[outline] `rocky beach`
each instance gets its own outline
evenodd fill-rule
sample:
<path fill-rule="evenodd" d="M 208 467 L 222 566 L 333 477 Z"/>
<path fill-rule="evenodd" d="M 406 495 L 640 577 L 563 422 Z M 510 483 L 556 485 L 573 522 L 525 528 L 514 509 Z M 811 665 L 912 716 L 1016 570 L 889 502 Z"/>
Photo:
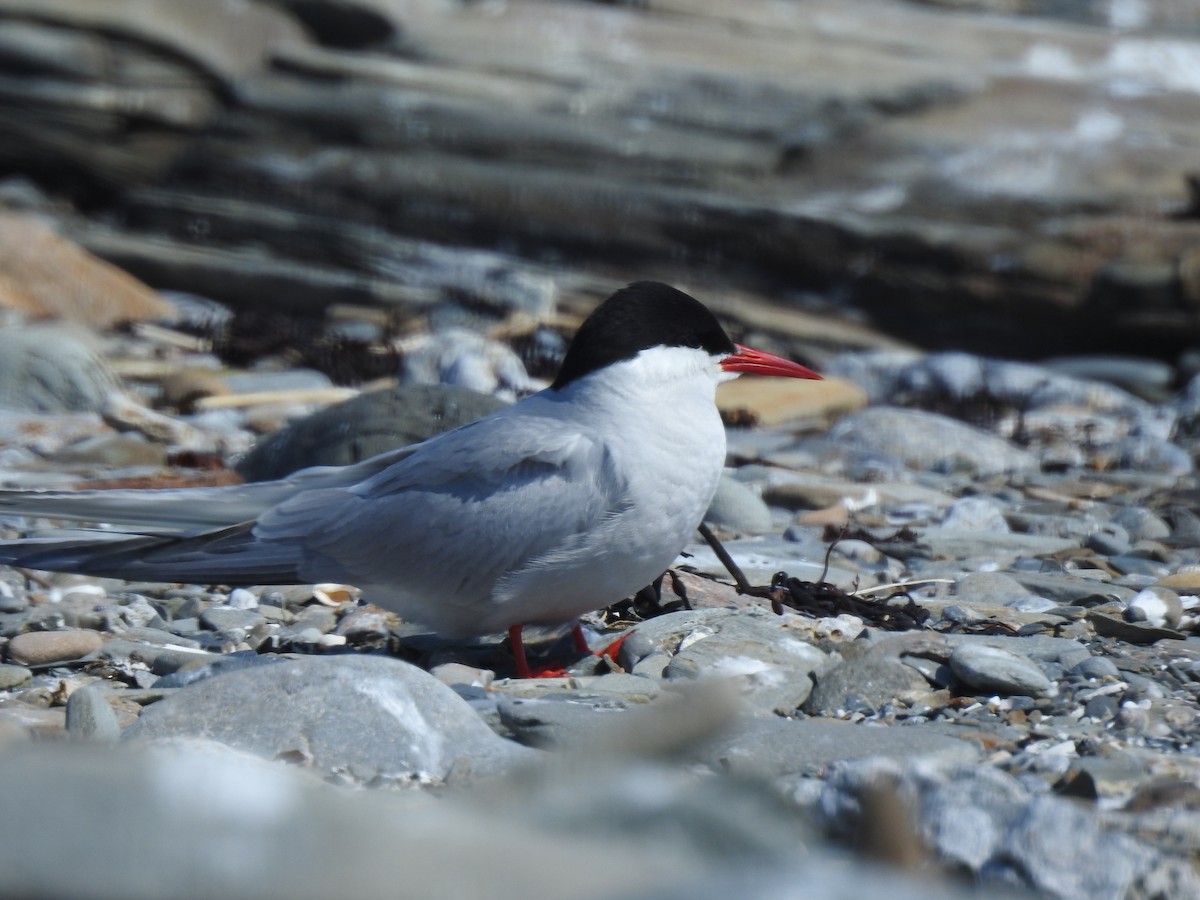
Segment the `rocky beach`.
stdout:
<path fill-rule="evenodd" d="M 658 584 L 582 619 L 593 656 L 574 651 L 566 627 L 526 637 L 542 678 L 518 679 L 503 635 L 452 641 L 389 612 L 354 584 L 252 586 L 146 583 L 0 567 L 0 793 L 11 832 L 0 844 L 0 891 L 11 896 L 754 898 L 1200 898 L 1200 314 L 1200 23 L 1187 3 L 910 2 L 315 2 L 0 0 L 0 488 L 65 490 L 213 486 L 280 479 L 306 467 L 347 465 L 478 419 L 548 385 L 580 321 L 611 290 L 645 277 L 676 283 L 711 307 L 734 338 L 819 368 L 823 382 L 740 378 L 717 392 L 728 435 L 727 467 L 705 522 L 735 566 L 698 533 Z M 99 526 L 0 511 L 0 540 Z"/>

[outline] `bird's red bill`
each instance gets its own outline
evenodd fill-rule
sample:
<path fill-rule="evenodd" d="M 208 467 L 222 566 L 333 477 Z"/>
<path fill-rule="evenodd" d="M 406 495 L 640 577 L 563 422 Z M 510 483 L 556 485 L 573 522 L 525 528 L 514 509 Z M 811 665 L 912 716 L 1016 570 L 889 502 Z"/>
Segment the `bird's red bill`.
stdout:
<path fill-rule="evenodd" d="M 782 357 L 738 344 L 736 352 L 720 362 L 721 368 L 729 372 L 821 380 L 822 376 L 814 371 Z"/>

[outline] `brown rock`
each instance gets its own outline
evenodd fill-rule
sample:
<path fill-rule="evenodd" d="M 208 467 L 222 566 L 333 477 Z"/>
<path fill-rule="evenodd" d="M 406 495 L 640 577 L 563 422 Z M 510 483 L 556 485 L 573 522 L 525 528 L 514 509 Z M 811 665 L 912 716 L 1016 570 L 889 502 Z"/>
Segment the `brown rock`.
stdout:
<path fill-rule="evenodd" d="M 1200 592 L 1200 569 L 1186 568 L 1165 577 L 1156 582 L 1154 586 L 1168 588 L 1184 594 L 1192 594 Z"/>
<path fill-rule="evenodd" d="M 8 656 L 11 661 L 25 665 L 39 665 L 78 659 L 98 650 L 103 642 L 101 635 L 95 631 L 79 629 L 58 631 L 26 632 L 13 637 L 7 645 Z"/>
<path fill-rule="evenodd" d="M 65 731 L 65 708 L 45 709 L 18 702 L 0 709 L 0 742 L 9 743 L 28 737 L 54 737 Z"/>
<path fill-rule="evenodd" d="M 57 318 L 97 328 L 107 328 L 117 323 L 166 317 L 173 308 L 154 291 L 133 277 L 96 257 L 61 236 L 38 218 L 15 214 L 0 214 L 0 307 L 23 311 L 35 318 Z"/>
<path fill-rule="evenodd" d="M 820 381 L 780 378 L 747 378 L 721 384 L 717 393 L 717 402 L 723 416 L 738 422 L 751 422 L 766 427 L 784 424 L 800 427 L 822 428 L 841 415 L 863 408 L 867 405 L 867 397 L 862 388 L 846 380 L 831 378 Z"/>

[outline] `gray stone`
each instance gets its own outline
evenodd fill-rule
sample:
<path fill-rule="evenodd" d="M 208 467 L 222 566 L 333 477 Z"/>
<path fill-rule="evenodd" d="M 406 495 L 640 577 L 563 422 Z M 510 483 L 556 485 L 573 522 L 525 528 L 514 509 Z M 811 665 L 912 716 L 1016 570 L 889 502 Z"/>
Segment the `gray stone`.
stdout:
<path fill-rule="evenodd" d="M 678 611 L 641 622 L 628 632 L 618 652 L 618 662 L 625 669 L 630 670 L 642 660 L 653 655 L 664 655 L 667 659 L 677 652 L 682 641 L 693 640 L 716 633 L 718 625 L 722 620 L 735 615 L 737 611 L 732 609 L 704 609 Z"/>
<path fill-rule="evenodd" d="M 1129 554 L 1120 554 L 1107 557 L 1107 562 L 1121 574 L 1142 576 L 1152 579 L 1161 579 L 1171 574 L 1172 570 L 1170 565 L 1151 559 Z"/>
<path fill-rule="evenodd" d="M 255 667 L 273 665 L 280 661 L 279 657 L 261 656 L 253 650 L 222 654 L 207 654 L 207 661 L 196 661 L 169 671 L 156 681 L 154 685 L 155 689 L 160 690 L 181 688 L 214 676 Z"/>
<path fill-rule="evenodd" d="M 1152 512 L 1140 507 L 1128 506 L 1119 508 L 1113 515 L 1112 522 L 1124 528 L 1132 541 L 1148 540 L 1161 541 L 1171 536 L 1171 529 L 1161 518 Z"/>
<path fill-rule="evenodd" d="M 128 659 L 145 663 L 155 674 L 164 675 L 184 667 L 200 665 L 220 658 L 219 654 L 200 649 L 195 649 L 179 646 L 166 646 L 121 639 L 114 639 L 104 643 L 100 650 L 100 656 L 111 659 Z"/>
<path fill-rule="evenodd" d="M 889 703 L 909 703 L 929 693 L 930 685 L 924 676 L 914 668 L 894 658 L 865 655 L 845 661 L 832 670 L 816 675 L 816 685 L 804 708 L 811 714 L 824 714 L 836 715 L 843 712 L 859 712 L 872 713 Z"/>
<path fill-rule="evenodd" d="M 0 581 L 0 614 L 17 613 L 24 611 L 29 605 L 28 597 L 24 591 L 16 591 L 6 583 Z"/>
<path fill-rule="evenodd" d="M 66 728 L 71 737 L 101 742 L 115 742 L 120 738 L 121 730 L 115 713 L 104 697 L 105 689 L 97 686 L 86 686 L 75 691 L 71 694 L 66 705 Z"/>
<path fill-rule="evenodd" d="M 954 501 L 941 524 L 944 528 L 968 531 L 980 531 L 998 533 L 1007 533 L 1011 530 L 1004 516 L 1003 507 L 995 501 L 982 497 L 967 497 Z"/>
<path fill-rule="evenodd" d="M 729 731 L 702 743 L 686 755 L 715 769 L 740 774 L 770 777 L 821 775 L 832 762 L 881 756 L 897 760 L 918 760 L 942 765 L 974 761 L 978 755 L 977 747 L 933 726 L 882 727 L 838 721 L 763 717 L 745 720 Z"/>
<path fill-rule="evenodd" d="M 243 634 L 266 619 L 255 609 L 238 609 L 226 607 L 209 607 L 200 616 L 200 623 L 205 627 L 214 631 L 229 633 L 239 632 Z"/>
<path fill-rule="evenodd" d="M 1138 592 L 1126 587 L 1066 574 L 1049 574 L 1010 570 L 1009 575 L 1034 593 L 1052 600 L 1062 605 L 1072 605 L 1079 601 L 1099 595 L 1118 600 L 1128 601 Z"/>
<path fill-rule="evenodd" d="M 23 666 L 4 664 L 0 666 L 0 690 L 6 690 L 23 685 L 29 681 L 32 677 L 32 672 Z"/>
<path fill-rule="evenodd" d="M 464 388 L 439 385 L 402 385 L 389 389 L 369 392 L 321 411 L 265 438 L 238 463 L 238 472 L 249 481 L 273 480 L 304 468 L 319 465 L 344 466 L 395 448 L 422 441 L 438 433 L 458 427 L 508 405 L 496 398 Z"/>
<path fill-rule="evenodd" d="M 111 393 L 119 390 L 119 382 L 109 367 L 87 342 L 86 331 L 61 326 L 35 326 L 0 330 L 0 408 L 37 412 L 95 412 L 104 408 Z"/>
<path fill-rule="evenodd" d="M 719 480 L 717 490 L 704 517 L 705 522 L 733 532 L 748 534 L 768 532 L 772 530 L 770 510 L 758 494 L 737 480 L 726 475 Z"/>
<path fill-rule="evenodd" d="M 1186 637 L 1182 632 L 1172 629 L 1156 626 L 1148 622 L 1132 621 L 1097 610 L 1090 610 L 1087 615 L 1087 619 L 1095 629 L 1097 634 L 1103 637 L 1111 637 L 1137 645 L 1150 645 L 1165 639 L 1169 640 L 1174 639 L 1181 640 Z"/>
<path fill-rule="evenodd" d="M 976 428 L 943 416 L 919 410 L 884 407 L 872 407 L 842 418 L 829 430 L 828 440 L 859 452 L 868 450 L 902 458 L 911 468 L 944 472 L 966 472 L 979 476 L 1037 467 L 1033 456 L 1002 439 Z"/>
<path fill-rule="evenodd" d="M 1033 596 L 1019 597 L 1007 604 L 1008 608 L 1016 611 L 1035 614 L 1049 612 L 1053 610 L 1063 610 L 1064 608 L 1053 602 L 1044 598 Z"/>
<path fill-rule="evenodd" d="M 1116 555 L 1128 553 L 1131 547 L 1131 543 L 1128 533 L 1123 527 L 1114 522 L 1108 522 L 1087 536 L 1084 546 L 1103 555 Z"/>
<path fill-rule="evenodd" d="M 381 657 L 346 655 L 293 660 L 231 672 L 200 681 L 149 707 L 125 735 L 128 740 L 144 740 L 168 737 L 207 737 L 270 759 L 290 759 L 327 775 L 338 773 L 360 782 L 446 781 L 493 774 L 532 759 L 532 752 L 496 736 L 453 691 L 423 671 L 402 662 Z"/>
<path fill-rule="evenodd" d="M 1026 656 L 999 648 L 969 643 L 965 643 L 953 649 L 948 663 L 958 678 L 967 685 L 978 690 L 1030 696 L 1042 696 L 1049 692 L 1051 683 L 1041 669 Z"/>
<path fill-rule="evenodd" d="M 813 687 L 813 676 L 824 671 L 832 662 L 827 655 L 804 640 L 788 627 L 794 617 L 744 613 L 712 622 L 712 633 L 691 640 L 671 658 L 662 675 L 668 679 L 729 678 L 740 684 L 749 703 L 755 708 L 787 715 L 794 713 L 807 699 Z"/>
<path fill-rule="evenodd" d="M 572 692 L 568 695 L 556 697 L 501 699 L 498 708 L 501 723 L 524 744 L 539 748 L 574 747 L 586 747 L 591 740 L 601 737 L 614 726 L 614 718 L 624 713 L 629 707 L 623 700 L 610 697 L 588 697 L 585 692 Z"/>
<path fill-rule="evenodd" d="M 935 559 L 945 558 L 993 560 L 999 555 L 1011 557 L 1021 556 L 1049 555 L 1079 546 L 1078 541 L 1068 538 L 1032 534 L 965 531 L 935 527 L 921 527 L 916 529 L 919 536 L 919 543 L 928 548 L 929 555 Z"/>
<path fill-rule="evenodd" d="M 349 791 L 322 782 L 303 771 L 200 739 L 173 739 L 153 746 L 83 747 L 65 743 L 5 747 L 0 758 L 0 796 L 22 812 L 21 840 L 0 841 L 0 894 L 17 897 L 122 897 L 151 900 L 171 884 L 176 895 L 269 900 L 310 900 L 347 894 L 370 900 L 396 897 L 398 876 L 405 896 L 517 899 L 541 896 L 550 882 L 563 900 L 592 900 L 609 897 L 706 900 L 792 896 L 798 883 L 813 897 L 887 896 L 896 900 L 966 900 L 973 895 L 925 876 L 918 878 L 857 865 L 848 851 L 824 840 L 810 818 L 766 784 L 716 773 L 700 779 L 681 766 L 632 760 L 587 760 L 586 778 L 577 766 L 553 767 L 432 799 L 422 792 Z M 619 886 L 579 877 L 594 870 L 598 859 L 620 860 Z M 136 866 L 128 864 L 128 847 L 153 848 Z"/>
<path fill-rule="evenodd" d="M 1120 677 L 1120 671 L 1114 662 L 1106 656 L 1089 656 L 1070 669 L 1068 673 L 1090 679 L 1116 678 Z"/>
<path fill-rule="evenodd" d="M 954 586 L 955 597 L 962 603 L 989 606 L 1007 606 L 1018 600 L 1032 596 L 1030 591 L 1010 575 L 1000 572 L 972 572 L 958 578 Z"/>

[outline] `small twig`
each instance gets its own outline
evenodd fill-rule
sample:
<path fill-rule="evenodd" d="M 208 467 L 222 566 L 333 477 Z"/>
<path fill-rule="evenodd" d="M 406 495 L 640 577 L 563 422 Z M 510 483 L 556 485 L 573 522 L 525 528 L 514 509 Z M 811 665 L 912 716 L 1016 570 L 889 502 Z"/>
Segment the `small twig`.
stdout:
<path fill-rule="evenodd" d="M 742 595 L 754 596 L 770 600 L 773 611 L 777 614 L 782 614 L 784 592 L 771 587 L 753 586 L 748 580 L 738 565 L 705 523 L 701 523 L 697 528 L 716 555 L 735 581 L 737 592 Z"/>
<path fill-rule="evenodd" d="M 941 578 L 928 578 L 902 583 L 893 583 L 873 586 L 854 591 L 852 595 L 860 597 L 872 594 L 886 591 L 903 590 L 917 585 L 934 584 L 953 584 L 955 579 Z"/>
<path fill-rule="evenodd" d="M 847 531 L 847 526 L 844 524 L 837 538 L 832 541 L 827 548 L 824 558 L 822 572 L 817 582 L 825 582 L 830 568 L 831 555 L 837 543 L 845 538 Z"/>
<path fill-rule="evenodd" d="M 739 593 L 744 594 L 750 592 L 754 589 L 740 568 L 706 524 L 702 522 L 698 527 L 699 532 L 734 579 Z"/>

